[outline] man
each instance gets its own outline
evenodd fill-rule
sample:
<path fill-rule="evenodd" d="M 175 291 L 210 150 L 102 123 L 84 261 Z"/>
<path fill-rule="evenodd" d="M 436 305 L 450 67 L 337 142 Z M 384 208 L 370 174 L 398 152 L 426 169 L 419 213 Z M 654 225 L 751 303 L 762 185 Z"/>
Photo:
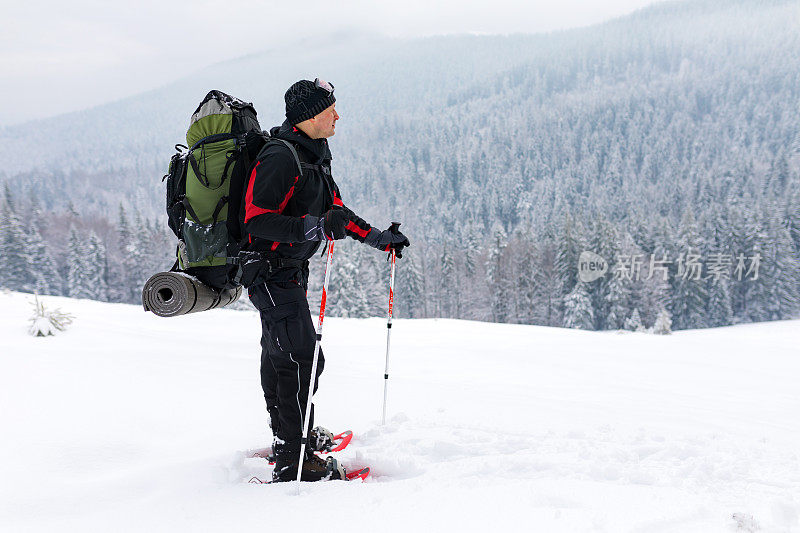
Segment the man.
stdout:
<path fill-rule="evenodd" d="M 272 270 L 264 268 L 254 284 L 249 287 L 249 298 L 259 310 L 262 324 L 261 380 L 275 441 L 273 445 L 276 463 L 273 475 L 274 482 L 296 479 L 316 335 L 306 298 L 308 262 L 323 242 L 348 236 L 384 251 L 394 250 L 399 258 L 409 241 L 401 232 L 375 229 L 345 207 L 331 173 L 331 154 L 326 139 L 334 135 L 336 123 L 340 117 L 336 111 L 333 85 L 318 79 L 297 81 L 285 93 L 286 119 L 282 126 L 271 129 L 271 136 L 289 142 L 269 141 L 259 154 L 251 173 L 245 195 L 245 229 L 250 235 L 249 251 L 265 252 Z M 313 452 L 317 439 L 310 436 L 301 479 L 308 481 L 339 477 L 342 473 L 333 470 Z M 314 391 L 324 366 L 324 357 L 320 348 Z M 309 427 L 313 428 L 313 405 Z"/>

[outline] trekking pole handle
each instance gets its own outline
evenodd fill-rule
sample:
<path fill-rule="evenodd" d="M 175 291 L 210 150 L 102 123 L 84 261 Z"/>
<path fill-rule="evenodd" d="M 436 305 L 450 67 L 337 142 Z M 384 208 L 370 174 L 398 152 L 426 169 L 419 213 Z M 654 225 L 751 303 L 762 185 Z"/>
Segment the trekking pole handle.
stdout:
<path fill-rule="evenodd" d="M 392 234 L 396 234 L 399 233 L 399 227 L 401 223 L 397 222 L 391 222 L 391 224 L 389 228 L 389 230 Z M 387 255 L 387 261 L 392 260 L 394 260 L 395 253 L 395 249 L 391 249 L 389 255 Z"/>

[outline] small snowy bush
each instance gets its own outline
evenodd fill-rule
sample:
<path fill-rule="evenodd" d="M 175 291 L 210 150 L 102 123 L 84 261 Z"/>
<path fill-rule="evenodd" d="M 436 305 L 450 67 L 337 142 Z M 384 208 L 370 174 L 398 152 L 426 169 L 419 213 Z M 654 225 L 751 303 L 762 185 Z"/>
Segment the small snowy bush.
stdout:
<path fill-rule="evenodd" d="M 666 309 L 662 309 L 659 314 L 652 328 L 652 332 L 656 334 L 660 334 L 664 335 L 672 333 L 671 328 L 672 322 L 670 313 Z"/>
<path fill-rule="evenodd" d="M 63 312 L 59 309 L 49 310 L 38 300 L 38 296 L 35 296 L 34 309 L 34 314 L 29 320 L 31 323 L 29 330 L 30 335 L 41 337 L 53 335 L 58 331 L 64 331 L 72 322 L 74 318 L 71 314 Z"/>
<path fill-rule="evenodd" d="M 646 329 L 643 325 L 637 308 L 635 308 L 632 314 L 629 318 L 625 320 L 624 329 L 631 331 L 635 331 L 640 332 L 646 331 Z"/>
<path fill-rule="evenodd" d="M 736 531 L 743 531 L 753 533 L 760 530 L 760 527 L 758 523 L 752 515 L 744 513 L 735 513 L 731 516 L 736 523 Z"/>

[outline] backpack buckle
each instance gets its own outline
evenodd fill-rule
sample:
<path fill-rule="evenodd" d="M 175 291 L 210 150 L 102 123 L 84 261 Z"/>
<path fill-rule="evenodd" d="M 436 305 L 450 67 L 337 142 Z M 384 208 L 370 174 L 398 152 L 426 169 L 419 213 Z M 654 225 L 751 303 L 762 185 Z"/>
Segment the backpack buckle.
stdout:
<path fill-rule="evenodd" d="M 189 265 L 187 248 L 185 242 L 179 239 L 177 249 L 177 258 L 180 262 L 180 266 L 185 270 Z"/>

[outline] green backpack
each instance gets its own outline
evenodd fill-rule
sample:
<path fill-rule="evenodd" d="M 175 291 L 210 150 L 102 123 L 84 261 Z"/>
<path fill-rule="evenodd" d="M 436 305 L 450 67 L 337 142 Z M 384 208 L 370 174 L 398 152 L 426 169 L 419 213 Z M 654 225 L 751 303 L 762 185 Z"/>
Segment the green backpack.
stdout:
<path fill-rule="evenodd" d="M 238 255 L 247 237 L 243 227 L 243 193 L 252 161 L 269 135 L 261 131 L 253 105 L 214 89 L 207 94 L 192 116 L 186 138 L 188 146 L 176 145 L 177 153 L 171 157 L 168 173 L 162 178 L 167 180 L 166 203 L 169 226 L 178 238 L 177 259 L 172 271 L 183 271 L 196 277 L 206 285 L 219 289 L 230 289 L 238 286 L 237 267 L 227 259 Z"/>

